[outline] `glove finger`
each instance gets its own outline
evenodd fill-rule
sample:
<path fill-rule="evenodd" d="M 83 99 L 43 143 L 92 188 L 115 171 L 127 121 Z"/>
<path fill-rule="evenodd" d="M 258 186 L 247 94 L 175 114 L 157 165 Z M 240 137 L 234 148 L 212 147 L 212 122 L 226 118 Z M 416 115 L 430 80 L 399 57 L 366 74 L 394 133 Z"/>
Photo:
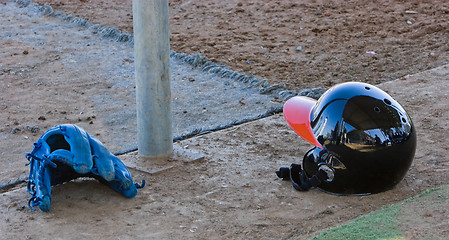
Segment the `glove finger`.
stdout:
<path fill-rule="evenodd" d="M 92 169 L 93 173 L 100 176 L 106 180 L 107 181 L 112 181 L 115 177 L 114 167 L 111 161 L 107 158 L 94 156 L 93 158 L 94 160 L 94 168 Z"/>
<path fill-rule="evenodd" d="M 119 159 L 114 156 L 115 178 L 115 179 L 108 184 L 112 188 L 116 191 L 124 195 L 125 197 L 132 198 L 137 194 L 137 189 L 133 181 L 131 174 L 124 164 Z"/>
<path fill-rule="evenodd" d="M 40 138 L 47 143 L 55 160 L 66 161 L 66 164 L 72 167 L 77 172 L 81 174 L 85 174 L 91 171 L 93 165 L 92 156 L 87 133 L 86 131 L 72 124 L 62 124 L 54 127 L 45 132 Z"/>
<path fill-rule="evenodd" d="M 91 150 L 94 155 L 94 168 L 97 169 L 97 175 L 101 176 L 105 181 L 101 181 L 116 191 L 120 193 L 129 198 L 133 197 L 137 194 L 137 190 L 136 186 L 133 182 L 131 174 L 121 160 L 109 152 L 99 140 L 93 136 L 89 136 L 89 141 L 91 146 Z"/>
<path fill-rule="evenodd" d="M 98 175 L 102 176 L 107 182 L 112 181 L 115 177 L 114 160 L 115 156 L 110 153 L 98 139 L 94 137 L 89 135 L 89 141 L 91 148 L 91 150 L 93 155 L 94 167 L 93 172 Z"/>
<path fill-rule="evenodd" d="M 59 149 L 54 151 L 49 155 L 48 154 L 48 159 L 55 161 L 61 162 L 67 165 L 72 167 L 75 171 L 81 174 L 83 174 L 88 173 L 91 169 L 92 164 L 90 159 L 88 158 L 76 158 L 75 154 L 67 150 L 63 149 Z"/>
<path fill-rule="evenodd" d="M 70 152 L 72 152 L 74 156 L 73 159 L 73 164 L 72 166 L 77 173 L 84 174 L 90 172 L 93 166 L 93 162 L 88 140 L 88 135 L 86 131 L 73 124 L 69 124 L 65 125 L 61 125 L 61 130 L 66 140 L 70 145 Z"/>

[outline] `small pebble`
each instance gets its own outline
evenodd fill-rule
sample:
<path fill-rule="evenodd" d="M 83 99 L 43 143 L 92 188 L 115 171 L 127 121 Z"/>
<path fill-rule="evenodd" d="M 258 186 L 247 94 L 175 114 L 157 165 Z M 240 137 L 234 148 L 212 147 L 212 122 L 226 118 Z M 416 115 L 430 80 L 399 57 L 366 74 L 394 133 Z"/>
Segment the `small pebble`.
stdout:
<path fill-rule="evenodd" d="M 418 14 L 418 12 L 416 11 L 406 10 L 405 13 L 408 14 Z"/>
<path fill-rule="evenodd" d="M 12 134 L 15 134 L 21 131 L 21 129 L 16 127 L 17 128 L 13 128 L 11 131 Z"/>

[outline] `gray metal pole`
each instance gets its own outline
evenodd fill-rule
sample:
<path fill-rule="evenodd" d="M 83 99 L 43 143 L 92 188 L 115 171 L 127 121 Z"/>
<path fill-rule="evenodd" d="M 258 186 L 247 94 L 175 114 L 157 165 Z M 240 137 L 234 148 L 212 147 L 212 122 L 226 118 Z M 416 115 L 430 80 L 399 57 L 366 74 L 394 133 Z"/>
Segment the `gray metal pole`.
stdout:
<path fill-rule="evenodd" d="M 171 94 L 169 74 L 169 27 L 168 0 L 133 0 L 133 21 L 136 87 L 137 119 L 137 132 L 139 155 L 143 157 L 168 157 L 173 151 L 171 115 Z"/>

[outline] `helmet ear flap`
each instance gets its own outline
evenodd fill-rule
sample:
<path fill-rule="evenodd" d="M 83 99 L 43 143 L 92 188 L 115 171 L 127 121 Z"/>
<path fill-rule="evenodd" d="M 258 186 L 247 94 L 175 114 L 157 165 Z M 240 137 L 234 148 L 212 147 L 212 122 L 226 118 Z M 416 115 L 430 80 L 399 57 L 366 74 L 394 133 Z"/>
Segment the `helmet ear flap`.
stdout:
<path fill-rule="evenodd" d="M 302 164 L 304 171 L 308 177 L 310 177 L 314 175 L 318 172 L 319 168 L 319 165 L 325 163 L 321 157 L 322 156 L 327 152 L 326 150 L 316 147 L 312 147 L 314 148 L 309 149 L 304 156 L 303 160 L 303 164 Z"/>
<path fill-rule="evenodd" d="M 291 180 L 294 188 L 299 191 L 307 191 L 313 187 L 318 187 L 324 182 L 332 182 L 334 178 L 334 173 L 333 169 L 323 162 L 316 164 L 322 157 L 326 152 L 325 150 L 315 147 L 308 151 L 304 158 L 303 164 L 308 168 L 308 172 L 305 170 L 303 170 L 300 164 L 291 164 L 290 168 L 280 168 L 276 173 L 278 177 L 284 180 Z"/>

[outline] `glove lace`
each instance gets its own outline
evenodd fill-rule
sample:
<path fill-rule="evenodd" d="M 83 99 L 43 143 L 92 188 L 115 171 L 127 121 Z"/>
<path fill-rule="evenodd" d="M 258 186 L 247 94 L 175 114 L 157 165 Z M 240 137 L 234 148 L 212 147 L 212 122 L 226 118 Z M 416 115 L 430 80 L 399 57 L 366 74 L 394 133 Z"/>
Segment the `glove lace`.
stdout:
<path fill-rule="evenodd" d="M 35 177 L 39 178 L 39 182 L 43 183 L 43 173 L 48 165 L 55 168 L 58 166 L 44 155 L 43 158 L 40 158 L 35 155 L 37 151 L 41 146 L 43 144 L 39 143 L 34 143 L 34 148 L 31 153 L 26 154 L 26 158 L 29 162 L 25 166 L 30 165 L 30 172 L 27 185 L 27 191 L 33 196 L 28 200 L 28 205 L 31 210 L 37 210 L 32 207 L 38 206 L 42 200 L 36 196 L 36 186 Z M 38 164 L 39 161 L 42 164 Z"/>
<path fill-rule="evenodd" d="M 135 187 L 138 189 L 140 189 L 144 187 L 146 183 L 147 182 L 143 179 L 142 178 L 142 183 L 141 184 L 137 183 L 134 183 Z"/>

